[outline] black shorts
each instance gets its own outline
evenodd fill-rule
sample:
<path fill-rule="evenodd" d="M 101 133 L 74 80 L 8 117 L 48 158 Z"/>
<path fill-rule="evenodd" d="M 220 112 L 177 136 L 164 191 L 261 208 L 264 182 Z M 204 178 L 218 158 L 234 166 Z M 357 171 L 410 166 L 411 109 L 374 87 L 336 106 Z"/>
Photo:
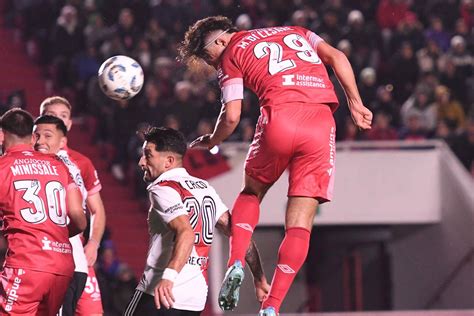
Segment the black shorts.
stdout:
<path fill-rule="evenodd" d="M 74 272 L 73 278 L 67 290 L 59 315 L 62 316 L 74 316 L 78 300 L 79 300 L 85 287 L 87 280 L 88 273 Z"/>
<path fill-rule="evenodd" d="M 123 315 L 124 316 L 140 316 L 144 315 L 155 316 L 199 316 L 201 313 L 201 311 L 189 311 L 170 308 L 170 309 L 163 308 L 159 309 L 156 308 L 154 300 L 154 296 L 148 294 L 138 290 L 136 290 L 127 307 Z"/>

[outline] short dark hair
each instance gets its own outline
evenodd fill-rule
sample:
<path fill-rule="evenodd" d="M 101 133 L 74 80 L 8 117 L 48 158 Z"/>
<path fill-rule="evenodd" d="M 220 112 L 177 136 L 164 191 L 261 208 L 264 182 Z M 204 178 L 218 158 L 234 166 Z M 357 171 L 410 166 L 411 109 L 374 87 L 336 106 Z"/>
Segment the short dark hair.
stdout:
<path fill-rule="evenodd" d="M 50 115 L 44 115 L 39 117 L 34 121 L 34 125 L 47 124 L 52 124 L 56 126 L 56 128 L 62 132 L 64 136 L 67 136 L 67 128 L 63 120 L 57 117 Z"/>
<path fill-rule="evenodd" d="M 156 151 L 161 152 L 165 152 L 167 151 L 175 153 L 183 157 L 185 154 L 187 149 L 187 145 L 183 134 L 175 129 L 164 127 L 150 127 L 144 131 L 144 137 L 145 141 L 155 144 Z"/>
<path fill-rule="evenodd" d="M 0 126 L 3 131 L 10 133 L 19 137 L 24 138 L 32 135 L 33 125 L 33 119 L 32 115 L 28 112 L 19 108 L 14 108 L 9 110 L 2 115 L 0 119 Z"/>
<path fill-rule="evenodd" d="M 194 61 L 198 58 L 205 59 L 208 57 L 204 49 L 205 43 L 204 41 L 207 35 L 214 31 L 219 30 L 226 31 L 229 33 L 234 33 L 238 31 L 229 18 L 222 16 L 212 16 L 199 20 L 189 27 L 189 28 L 185 34 L 184 40 L 180 44 L 178 48 L 179 58 L 178 58 L 181 62 L 188 63 Z"/>

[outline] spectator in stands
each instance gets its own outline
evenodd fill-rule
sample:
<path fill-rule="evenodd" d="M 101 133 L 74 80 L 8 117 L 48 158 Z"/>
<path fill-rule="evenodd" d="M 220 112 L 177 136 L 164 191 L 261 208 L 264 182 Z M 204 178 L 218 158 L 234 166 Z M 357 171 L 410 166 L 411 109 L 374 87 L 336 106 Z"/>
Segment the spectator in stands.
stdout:
<path fill-rule="evenodd" d="M 451 38 L 450 44 L 450 48 L 446 55 L 446 58 L 450 59 L 453 63 L 460 74 L 463 78 L 467 78 L 468 76 L 472 75 L 474 63 L 474 58 L 471 53 L 466 50 L 466 41 L 461 35 L 457 35 Z"/>
<path fill-rule="evenodd" d="M 376 100 L 371 104 L 370 108 L 374 114 L 375 114 L 381 111 L 385 113 L 390 116 L 390 124 L 392 127 L 399 128 L 401 123 L 400 122 L 400 107 L 393 99 L 393 86 L 389 85 L 383 85 L 385 86 L 380 86 L 377 90 Z"/>
<path fill-rule="evenodd" d="M 445 31 L 442 19 L 436 16 L 433 16 L 430 21 L 430 26 L 425 32 L 425 40 L 429 41 L 430 40 L 434 40 L 444 53 L 447 51 L 450 45 L 450 37 L 451 37 L 449 33 Z"/>
<path fill-rule="evenodd" d="M 451 99 L 451 93 L 447 87 L 441 85 L 436 88 L 435 93 L 435 100 L 434 104 L 437 108 L 438 114 L 438 120 L 445 120 L 452 123 L 456 130 L 461 131 L 465 126 L 465 115 L 464 111 L 462 107 L 457 100 Z"/>
<path fill-rule="evenodd" d="M 400 135 L 400 139 L 414 141 L 419 140 L 423 140 L 427 138 L 427 134 L 426 130 L 422 127 L 422 115 L 418 112 L 414 111 L 407 114 L 407 122 L 405 126 L 401 130 Z"/>
<path fill-rule="evenodd" d="M 84 49 L 84 42 L 83 29 L 79 22 L 77 10 L 73 5 L 66 5 L 61 9 L 61 13 L 57 20 L 57 24 L 53 29 L 51 33 L 51 43 L 50 47 L 54 65 L 53 76 L 54 84 L 60 89 L 73 87 L 75 83 L 75 77 L 72 71 L 72 59 Z"/>
<path fill-rule="evenodd" d="M 120 11 L 118 23 L 114 26 L 114 30 L 115 34 L 120 40 L 121 45 L 128 54 L 132 53 L 136 47 L 138 39 L 140 38 L 140 32 L 135 22 L 135 18 L 133 13 L 131 9 L 125 8 Z"/>
<path fill-rule="evenodd" d="M 381 0 L 377 9 L 377 23 L 381 29 L 387 29 L 394 30 L 397 26 L 407 14 L 409 8 L 408 1 L 404 0 Z"/>
<path fill-rule="evenodd" d="M 360 73 L 359 78 L 359 82 L 358 87 L 362 100 L 364 100 L 365 104 L 371 104 L 375 101 L 377 90 L 376 84 L 377 78 L 376 74 L 375 69 L 371 68 L 372 67 L 368 67 L 363 69 Z"/>
<path fill-rule="evenodd" d="M 318 29 L 318 33 L 322 36 L 325 37 L 327 42 L 332 45 L 336 45 L 340 41 L 342 37 L 342 31 L 339 25 L 339 17 L 336 11 L 331 9 L 328 9 L 323 13 L 322 22 Z"/>
<path fill-rule="evenodd" d="M 417 51 L 423 47 L 424 43 L 423 26 L 418 19 L 417 15 L 413 12 L 406 12 L 404 18 L 399 22 L 393 35 L 391 39 L 391 43 L 390 47 L 391 51 L 397 51 L 400 47 L 403 42 L 408 42 L 411 44 L 415 51 Z"/>
<path fill-rule="evenodd" d="M 397 53 L 392 58 L 390 67 L 391 69 L 391 77 L 396 93 L 396 100 L 400 102 L 406 99 L 412 92 L 416 84 L 418 78 L 419 72 L 418 62 L 417 61 L 412 47 L 409 42 L 404 42 Z"/>
<path fill-rule="evenodd" d="M 380 111 L 375 114 L 374 119 L 374 123 L 371 130 L 366 132 L 365 137 L 368 140 L 398 140 L 398 134 L 396 130 L 390 125 L 391 118 L 390 114 L 384 112 L 384 111 Z"/>
<path fill-rule="evenodd" d="M 413 95 L 402 105 L 401 112 L 402 121 L 404 126 L 408 126 L 411 115 L 414 113 L 418 114 L 419 124 L 419 128 L 424 131 L 427 132 L 433 131 L 435 129 L 437 121 L 437 104 L 431 102 L 431 92 L 429 88 L 424 85 L 420 85 L 415 91 Z"/>
<path fill-rule="evenodd" d="M 429 40 L 426 42 L 426 46 L 417 51 L 416 55 L 419 68 L 421 73 L 433 72 L 438 73 L 439 60 L 443 53 L 442 52 L 437 43 L 433 40 Z"/>

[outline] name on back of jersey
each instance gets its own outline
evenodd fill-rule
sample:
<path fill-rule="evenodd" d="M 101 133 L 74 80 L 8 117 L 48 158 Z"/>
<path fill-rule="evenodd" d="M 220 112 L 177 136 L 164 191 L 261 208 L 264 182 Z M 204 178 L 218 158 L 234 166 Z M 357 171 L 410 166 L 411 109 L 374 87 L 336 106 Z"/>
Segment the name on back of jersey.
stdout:
<path fill-rule="evenodd" d="M 293 30 L 291 27 L 275 27 L 273 28 L 257 29 L 243 39 L 242 38 L 241 42 L 236 46 L 243 49 L 246 49 L 250 44 L 251 43 L 278 33 L 286 31 Z"/>
<path fill-rule="evenodd" d="M 59 176 L 55 165 L 51 165 L 50 161 L 45 160 L 29 159 L 16 159 L 10 167 L 13 176 L 22 175 L 52 175 Z"/>

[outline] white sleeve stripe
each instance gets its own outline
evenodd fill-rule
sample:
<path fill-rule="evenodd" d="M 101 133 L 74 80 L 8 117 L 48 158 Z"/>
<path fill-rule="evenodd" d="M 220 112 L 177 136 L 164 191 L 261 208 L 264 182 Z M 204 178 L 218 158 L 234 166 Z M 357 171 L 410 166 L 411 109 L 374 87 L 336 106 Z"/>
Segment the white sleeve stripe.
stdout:
<path fill-rule="evenodd" d="M 309 39 L 310 43 L 313 47 L 314 48 L 316 48 L 320 42 L 323 42 L 324 40 L 313 32 L 309 31 L 308 30 L 307 34 L 306 34 Z"/>
<path fill-rule="evenodd" d="M 236 84 L 240 84 L 243 85 L 243 79 L 241 78 L 235 78 L 227 80 L 221 85 L 224 87 L 228 85 Z"/>
<path fill-rule="evenodd" d="M 236 100 L 241 100 L 243 99 L 243 95 L 244 89 L 243 83 L 233 83 L 235 84 L 224 85 L 222 88 L 222 102 L 223 104 Z"/>

